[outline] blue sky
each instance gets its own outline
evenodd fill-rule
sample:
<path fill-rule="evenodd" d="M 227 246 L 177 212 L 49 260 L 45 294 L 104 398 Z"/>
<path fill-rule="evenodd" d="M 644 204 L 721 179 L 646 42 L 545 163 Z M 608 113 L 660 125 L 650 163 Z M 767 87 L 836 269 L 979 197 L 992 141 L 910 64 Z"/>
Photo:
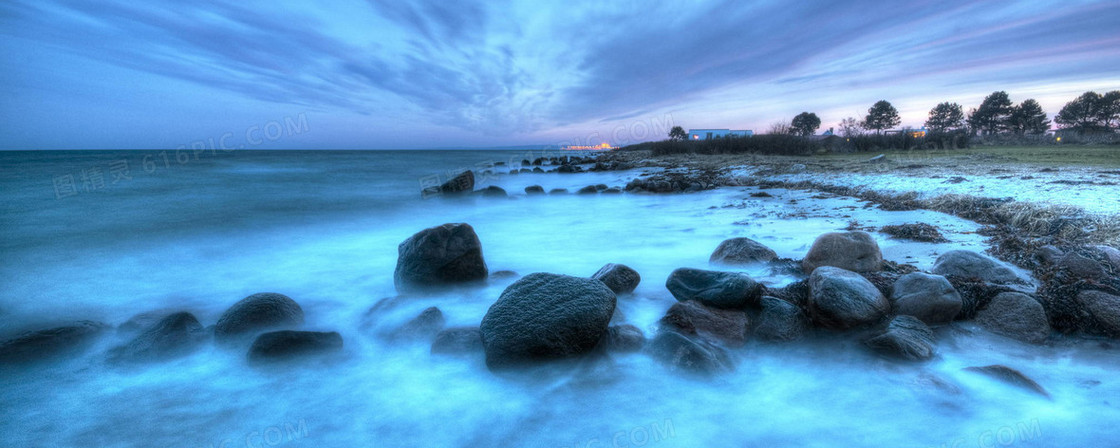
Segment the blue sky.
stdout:
<path fill-rule="evenodd" d="M 888 99 L 902 112 L 903 125 L 920 126 L 934 104 L 951 100 L 973 108 L 993 90 L 1008 90 L 1014 102 L 1035 97 L 1051 116 L 1082 91 L 1120 90 L 1120 1 L 899 1 L 606 2 L 333 0 L 329 2 L 128 0 L 0 1 L 0 148 L 173 148 L 221 140 L 231 145 L 266 148 L 414 148 L 608 142 L 619 144 L 662 138 L 666 126 L 765 129 L 804 110 L 818 113 L 825 129 L 848 116 L 861 117 L 875 100 Z"/>

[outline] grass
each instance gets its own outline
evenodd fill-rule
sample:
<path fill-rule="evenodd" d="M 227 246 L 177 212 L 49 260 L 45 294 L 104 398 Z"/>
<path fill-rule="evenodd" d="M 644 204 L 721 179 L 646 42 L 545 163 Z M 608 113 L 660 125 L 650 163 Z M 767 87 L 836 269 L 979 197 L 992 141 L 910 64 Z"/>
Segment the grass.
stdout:
<path fill-rule="evenodd" d="M 896 150 L 871 153 L 851 153 L 827 154 L 816 156 L 823 160 L 850 161 L 862 161 L 878 154 L 886 154 L 888 158 L 915 160 L 925 158 L 933 159 L 959 157 L 988 156 L 1014 162 L 1050 167 L 1061 166 L 1094 166 L 1108 168 L 1120 168 L 1120 146 L 1049 145 L 1051 146 L 976 146 L 964 149 L 936 150 L 916 150 L 902 151 Z"/>

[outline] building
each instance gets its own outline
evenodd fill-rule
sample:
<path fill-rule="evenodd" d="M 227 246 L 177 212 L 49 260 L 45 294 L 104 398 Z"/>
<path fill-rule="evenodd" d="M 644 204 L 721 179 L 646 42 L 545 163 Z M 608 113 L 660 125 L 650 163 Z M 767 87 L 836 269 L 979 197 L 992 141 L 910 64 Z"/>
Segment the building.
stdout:
<path fill-rule="evenodd" d="M 709 129 L 690 129 L 688 140 L 705 140 L 717 138 L 734 137 L 748 137 L 753 136 L 753 130 Z"/>

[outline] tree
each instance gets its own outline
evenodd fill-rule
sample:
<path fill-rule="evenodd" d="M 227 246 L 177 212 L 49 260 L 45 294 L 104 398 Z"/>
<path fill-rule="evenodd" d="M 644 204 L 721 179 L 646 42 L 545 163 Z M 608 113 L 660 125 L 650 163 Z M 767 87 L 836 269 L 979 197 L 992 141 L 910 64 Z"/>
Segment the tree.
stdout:
<path fill-rule="evenodd" d="M 928 118 L 924 125 L 932 132 L 942 132 L 957 129 L 963 126 L 964 116 L 963 110 L 961 105 L 957 103 L 942 102 L 930 110 Z"/>
<path fill-rule="evenodd" d="M 841 135 L 845 137 L 851 137 L 861 135 L 861 127 L 859 121 L 853 117 L 846 117 L 838 125 Z"/>
<path fill-rule="evenodd" d="M 969 125 L 974 131 L 978 131 L 985 134 L 995 134 L 1008 129 L 1009 118 L 1014 108 L 1008 94 L 1004 91 L 996 91 L 986 97 L 977 109 L 973 110 L 968 119 Z"/>
<path fill-rule="evenodd" d="M 815 113 L 803 112 L 793 118 L 790 125 L 790 132 L 795 135 L 806 136 L 813 135 L 820 126 L 821 125 L 821 121 Z"/>
<path fill-rule="evenodd" d="M 1098 107 L 1098 114 L 1101 122 L 1107 129 L 1114 130 L 1120 128 L 1120 90 L 1108 92 L 1102 95 L 1100 103 Z"/>
<path fill-rule="evenodd" d="M 897 110 L 887 100 L 879 100 L 868 110 L 868 114 L 862 124 L 862 127 L 869 130 L 875 130 L 878 134 L 883 130 L 896 126 L 900 123 L 900 118 Z"/>
<path fill-rule="evenodd" d="M 1083 94 L 1076 99 L 1066 104 L 1055 117 L 1055 121 L 1061 128 L 1071 128 L 1083 131 L 1098 131 L 1107 129 L 1109 125 L 1100 118 L 1108 113 L 1100 110 L 1101 106 L 1105 104 L 1104 97 L 1091 91 Z"/>
<path fill-rule="evenodd" d="M 788 135 L 792 133 L 790 125 L 784 122 L 776 122 L 771 124 L 767 133 L 771 135 Z"/>
<path fill-rule="evenodd" d="M 1050 125 L 1050 121 L 1038 102 L 1033 99 L 1027 99 L 1019 105 L 1014 107 L 1009 118 L 1009 128 L 1014 132 L 1018 134 L 1042 134 L 1049 130 Z"/>
<path fill-rule="evenodd" d="M 682 141 L 687 139 L 688 135 L 684 129 L 680 126 L 673 126 L 670 131 L 668 135 L 670 140 L 677 141 Z"/>

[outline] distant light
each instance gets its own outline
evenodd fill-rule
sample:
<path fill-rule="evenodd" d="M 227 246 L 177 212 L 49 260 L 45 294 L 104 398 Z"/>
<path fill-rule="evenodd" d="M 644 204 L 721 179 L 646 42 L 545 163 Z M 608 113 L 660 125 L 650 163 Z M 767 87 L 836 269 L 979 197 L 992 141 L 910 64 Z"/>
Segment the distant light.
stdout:
<path fill-rule="evenodd" d="M 1061 141 L 1061 137 L 1057 137 L 1056 140 L 1056 141 L 1060 142 Z"/>

